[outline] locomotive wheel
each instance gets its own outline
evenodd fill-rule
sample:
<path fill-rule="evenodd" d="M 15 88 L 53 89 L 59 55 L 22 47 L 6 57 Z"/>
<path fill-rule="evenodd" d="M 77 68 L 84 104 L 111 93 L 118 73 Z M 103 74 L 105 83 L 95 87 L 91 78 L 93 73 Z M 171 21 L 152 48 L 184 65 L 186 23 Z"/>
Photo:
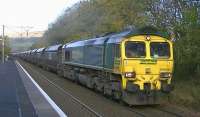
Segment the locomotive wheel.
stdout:
<path fill-rule="evenodd" d="M 106 94 L 106 90 L 104 86 L 103 89 L 103 95 L 107 97 L 109 95 Z"/>
<path fill-rule="evenodd" d="M 44 68 L 48 71 L 49 71 L 49 68 L 48 67 Z"/>
<path fill-rule="evenodd" d="M 113 91 L 113 99 L 117 101 L 119 101 L 121 98 L 121 92 L 119 91 Z"/>
<path fill-rule="evenodd" d="M 93 86 L 94 91 L 97 92 L 98 92 L 97 85 L 95 83 Z"/>
<path fill-rule="evenodd" d="M 42 64 L 42 69 L 46 70 L 45 69 L 45 66 L 43 65 Z"/>
<path fill-rule="evenodd" d="M 57 73 L 59 77 L 63 77 L 63 72 L 61 70 L 57 70 Z"/>

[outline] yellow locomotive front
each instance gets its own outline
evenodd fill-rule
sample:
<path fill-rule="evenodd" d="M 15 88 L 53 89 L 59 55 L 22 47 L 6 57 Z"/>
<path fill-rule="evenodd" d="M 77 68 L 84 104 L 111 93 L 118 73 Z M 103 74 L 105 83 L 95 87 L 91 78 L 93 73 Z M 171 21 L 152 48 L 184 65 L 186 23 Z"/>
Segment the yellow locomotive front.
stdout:
<path fill-rule="evenodd" d="M 160 102 L 162 98 L 160 97 L 166 97 L 172 89 L 171 84 L 172 75 L 173 69 L 173 47 L 172 42 L 163 37 L 154 35 L 137 35 L 139 36 L 134 36 L 124 39 L 121 44 L 121 65 L 120 69 L 122 76 L 122 86 L 123 90 L 122 97 L 128 104 L 140 105 L 147 104 L 155 104 L 160 103 Z"/>

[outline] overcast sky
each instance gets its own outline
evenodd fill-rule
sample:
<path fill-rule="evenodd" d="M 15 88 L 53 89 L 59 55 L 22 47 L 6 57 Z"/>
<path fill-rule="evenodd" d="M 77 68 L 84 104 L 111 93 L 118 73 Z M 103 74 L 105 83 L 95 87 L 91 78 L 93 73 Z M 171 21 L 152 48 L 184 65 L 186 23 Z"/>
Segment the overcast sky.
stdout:
<path fill-rule="evenodd" d="M 18 30 L 13 28 L 13 27 L 18 26 L 33 26 L 33 29 L 30 30 L 46 30 L 49 24 L 55 21 L 58 16 L 61 15 L 64 10 L 68 7 L 72 6 L 72 5 L 81 0 L 0 0 L 1 5 L 0 6 L 0 25 L 2 25 L 4 24 L 10 27 L 10 28 L 6 30 Z"/>

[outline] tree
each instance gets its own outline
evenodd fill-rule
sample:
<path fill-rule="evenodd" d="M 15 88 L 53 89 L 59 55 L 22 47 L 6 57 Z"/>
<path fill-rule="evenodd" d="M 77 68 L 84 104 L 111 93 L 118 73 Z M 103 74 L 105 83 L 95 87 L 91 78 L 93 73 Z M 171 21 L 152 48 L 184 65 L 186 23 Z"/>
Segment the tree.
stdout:
<path fill-rule="evenodd" d="M 110 32 L 115 32 L 120 31 L 124 29 L 129 26 L 139 26 L 144 25 L 147 19 L 145 16 L 144 11 L 146 8 L 143 3 L 144 0 L 88 0 L 86 1 L 80 1 L 82 2 L 76 4 L 72 7 L 66 10 L 64 14 L 58 18 L 56 22 L 52 24 L 46 32 L 43 38 L 50 44 L 67 42 L 78 39 L 78 40 L 88 38 L 105 33 Z"/>

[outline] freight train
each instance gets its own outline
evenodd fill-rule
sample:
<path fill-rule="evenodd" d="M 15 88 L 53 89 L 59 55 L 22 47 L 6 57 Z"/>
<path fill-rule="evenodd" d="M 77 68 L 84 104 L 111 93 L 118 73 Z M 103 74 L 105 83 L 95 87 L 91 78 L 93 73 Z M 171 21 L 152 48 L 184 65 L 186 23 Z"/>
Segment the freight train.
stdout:
<path fill-rule="evenodd" d="M 128 30 L 123 32 L 115 33 L 108 34 L 104 36 L 90 39 L 72 42 L 63 45 L 61 44 L 27 51 L 15 54 L 17 56 L 24 60 L 32 63 L 42 67 L 47 70 L 57 72 L 57 74 L 73 81 L 81 84 L 96 91 L 100 92 L 116 100 L 120 100 L 130 105 L 150 105 L 159 104 L 165 99 L 169 96 L 173 88 L 171 83 L 172 79 L 173 67 L 173 45 L 171 41 L 166 37 L 157 32 L 151 33 L 146 31 L 146 32 Z"/>

